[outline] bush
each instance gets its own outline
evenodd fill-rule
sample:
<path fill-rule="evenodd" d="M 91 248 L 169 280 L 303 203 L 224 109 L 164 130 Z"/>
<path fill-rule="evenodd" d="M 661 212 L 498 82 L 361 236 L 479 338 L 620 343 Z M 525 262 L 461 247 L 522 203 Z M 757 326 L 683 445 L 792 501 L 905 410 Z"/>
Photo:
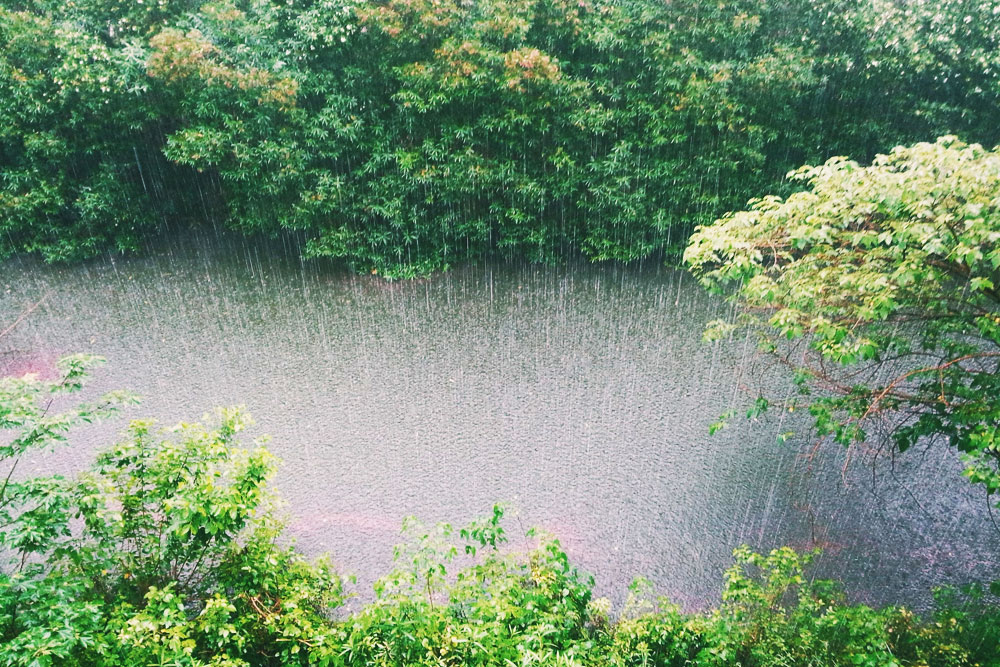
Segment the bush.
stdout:
<path fill-rule="evenodd" d="M 979 592 L 941 591 L 936 616 L 924 622 L 907 610 L 849 605 L 834 582 L 811 580 L 806 569 L 812 557 L 783 547 L 763 556 L 741 546 L 726 574 L 721 607 L 704 613 L 686 613 L 655 594 L 648 582 L 636 581 L 621 617 L 612 619 L 608 600 L 592 598 L 593 579 L 574 568 L 555 537 L 528 532 L 535 545 L 524 553 L 508 548 L 503 506 L 457 530 L 445 523 L 429 530 L 411 518 L 403 526 L 409 540 L 395 550 L 395 568 L 375 584 L 376 599 L 351 615 L 333 616 L 345 598 L 341 579 L 325 561 L 310 562 L 280 540 L 282 528 L 268 484 L 276 462 L 258 443 L 245 448 L 238 437 L 250 418 L 238 409 L 221 410 L 212 425 L 184 424 L 158 431 L 150 421 L 133 421 L 120 441 L 99 455 L 95 467 L 73 480 L 51 477 L 8 482 L 0 494 L 4 556 L 0 578 L 0 666 L 131 667 L 138 664 L 165 667 L 493 665 L 613 666 L 946 665 L 1000 665 L 998 610 Z M 52 396 L 79 388 L 96 358 L 78 356 L 61 361 L 62 379 L 52 383 L 32 377 L 0 379 L 0 426 L 14 433 L 3 459 L 9 462 L 31 448 L 62 441 L 70 425 L 105 415 L 133 398 L 124 393 L 108 394 L 97 403 L 50 414 Z"/>
<path fill-rule="evenodd" d="M 235 0 L 148 3 L 32 0 L 0 4 L 0 254 L 26 250 L 60 261 L 135 247 L 140 238 L 177 220 L 227 220 L 231 227 L 250 232 L 302 231 L 309 254 L 339 258 L 358 271 L 408 278 L 488 253 L 552 262 L 575 252 L 594 260 L 629 261 L 679 250 L 695 225 L 710 221 L 760 192 L 775 188 L 790 168 L 839 154 L 865 159 L 898 143 L 951 132 L 988 145 L 999 141 L 1000 16 L 983 2 L 794 2 L 673 0 L 405 0 L 311 0 L 293 3 Z"/>
<path fill-rule="evenodd" d="M 281 532 L 268 486 L 275 462 L 264 448 L 242 449 L 235 440 L 249 418 L 238 410 L 222 410 L 215 428 L 185 423 L 159 433 L 149 421 L 133 421 L 122 440 L 100 455 L 94 468 L 73 481 L 51 476 L 5 485 L 0 543 L 8 553 L 0 574 L 0 665 L 229 665 L 304 664 L 334 636 L 328 613 L 343 600 L 340 579 L 325 562 L 311 563 L 277 540 Z M 80 387 L 84 371 L 95 359 L 77 356 L 61 362 L 65 374 L 60 382 L 46 382 L 30 376 L 0 383 L 0 425 L 17 430 L 5 457 L 9 462 L 29 449 L 58 441 L 71 424 L 97 417 L 131 398 L 121 393 L 110 394 L 95 406 L 82 406 L 50 417 L 48 396 Z"/>

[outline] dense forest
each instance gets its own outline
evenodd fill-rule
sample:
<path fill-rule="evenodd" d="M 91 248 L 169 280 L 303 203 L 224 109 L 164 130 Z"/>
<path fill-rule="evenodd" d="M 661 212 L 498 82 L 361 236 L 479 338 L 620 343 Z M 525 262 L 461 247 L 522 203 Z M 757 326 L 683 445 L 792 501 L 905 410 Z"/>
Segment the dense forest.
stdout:
<path fill-rule="evenodd" d="M 788 369 L 799 392 L 792 396 L 754 395 L 748 418 L 772 410 L 808 412 L 816 435 L 850 446 L 864 441 L 901 453 L 919 443 L 944 441 L 961 452 L 966 476 L 994 503 L 1000 479 L 1000 153 L 988 148 L 1000 142 L 1000 11 L 989 3 L 960 0 L 742 0 L 707 3 L 696 0 L 301 0 L 198 3 L 168 0 L 0 0 L 0 260 L 24 252 L 58 263 L 141 249 L 161 235 L 214 224 L 257 235 L 295 234 L 307 256 L 336 258 L 354 271 L 396 278 L 421 276 L 488 255 L 550 263 L 563 259 L 684 261 L 703 284 L 731 298 L 736 318 L 711 324 L 710 339 L 750 331 L 765 357 Z M 221 410 L 215 421 L 167 428 L 139 419 L 84 472 L 71 478 L 21 475 L 17 464 L 32 452 L 67 443 L 78 425 L 113 416 L 137 399 L 120 390 L 81 404 L 74 397 L 100 358 L 80 354 L 60 360 L 57 379 L 0 377 L 0 667 L 236 667 L 282 665 L 1000 665 L 1000 614 L 988 586 L 938 590 L 934 610 L 921 617 L 904 608 L 874 609 L 850 602 L 837 583 L 813 578 L 808 552 L 736 550 L 716 609 L 683 611 L 637 580 L 623 610 L 611 610 L 553 536 L 530 533 L 531 550 L 512 549 L 502 507 L 464 527 L 407 525 L 394 569 L 376 583 L 374 601 L 352 607 L 343 577 L 326 560 L 310 561 L 287 544 L 271 483 L 277 464 L 267 450 L 240 435 L 251 420 L 239 409 Z M 18 324 L 0 322 L 0 340 Z"/>
<path fill-rule="evenodd" d="M 296 230 L 308 239 L 307 254 L 341 258 L 356 270 L 396 278 L 424 274 L 489 252 L 547 262 L 574 252 L 595 260 L 627 260 L 680 252 L 693 228 L 766 192 L 782 194 L 786 171 L 839 154 L 863 161 L 896 145 L 952 133 L 990 147 L 1000 140 L 1000 17 L 989 2 L 902 0 L 733 1 L 449 0 L 221 2 L 79 0 L 63 2 L 5 0 L 0 7 L 0 255 L 29 250 L 55 261 L 135 248 L 151 231 L 187 224 L 221 223 L 250 233 Z"/>

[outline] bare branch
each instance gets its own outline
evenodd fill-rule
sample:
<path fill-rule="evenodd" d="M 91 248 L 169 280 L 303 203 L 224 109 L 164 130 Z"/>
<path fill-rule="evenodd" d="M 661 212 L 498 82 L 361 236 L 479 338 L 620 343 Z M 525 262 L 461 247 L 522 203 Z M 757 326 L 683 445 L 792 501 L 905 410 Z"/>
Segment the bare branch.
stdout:
<path fill-rule="evenodd" d="M 41 299 L 31 305 L 22 312 L 11 325 L 0 332 L 0 338 L 2 338 L 10 333 L 25 319 L 44 302 L 46 301 L 51 294 L 51 292 L 47 292 Z"/>

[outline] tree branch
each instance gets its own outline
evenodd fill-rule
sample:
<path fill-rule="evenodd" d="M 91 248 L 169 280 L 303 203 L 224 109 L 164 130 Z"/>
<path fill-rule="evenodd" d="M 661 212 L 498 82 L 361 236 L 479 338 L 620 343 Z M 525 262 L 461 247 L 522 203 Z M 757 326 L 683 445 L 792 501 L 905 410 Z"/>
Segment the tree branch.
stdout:
<path fill-rule="evenodd" d="M 12 324 L 0 332 L 0 338 L 2 338 L 10 333 L 25 319 L 45 301 L 51 294 L 51 292 L 47 292 L 41 299 L 31 305 L 20 314 Z"/>

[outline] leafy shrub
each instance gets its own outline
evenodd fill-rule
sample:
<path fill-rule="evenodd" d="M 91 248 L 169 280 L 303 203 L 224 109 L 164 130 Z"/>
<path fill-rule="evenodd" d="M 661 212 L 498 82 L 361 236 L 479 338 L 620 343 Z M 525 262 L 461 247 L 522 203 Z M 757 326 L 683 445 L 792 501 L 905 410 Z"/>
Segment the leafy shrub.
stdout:
<path fill-rule="evenodd" d="M 0 3 L 0 252 L 34 251 L 53 261 L 134 248 L 143 236 L 179 220 L 223 220 L 247 232 L 303 231 L 308 254 L 339 258 L 358 271 L 410 278 L 489 252 L 550 262 L 576 252 L 594 260 L 629 261 L 680 249 L 691 231 L 767 189 L 787 190 L 780 177 L 796 165 L 842 154 L 864 159 L 895 144 L 951 132 L 988 145 L 1000 141 L 1000 16 L 986 3 L 961 0 L 942 2 L 800 2 L 661 0 L 382 0 L 146 2 L 32 0 Z"/>
<path fill-rule="evenodd" d="M 305 664 L 309 650 L 317 650 L 334 635 L 327 613 L 342 602 L 341 581 L 325 562 L 309 563 L 292 549 L 276 543 L 281 531 L 268 485 L 275 463 L 265 449 L 238 447 L 236 437 L 249 420 L 240 410 L 223 410 L 214 429 L 187 423 L 159 433 L 149 421 L 133 421 L 122 440 L 100 455 L 94 468 L 73 481 L 54 477 L 9 482 L 4 489 L 0 542 L 9 554 L 0 575 L 0 665 L 212 665 Z M 71 424 L 96 418 L 132 397 L 114 392 L 95 405 L 79 406 L 58 415 L 49 415 L 50 395 L 79 388 L 85 370 L 96 358 L 74 357 L 61 361 L 62 381 L 5 378 L 0 385 L 0 426 L 15 429 L 13 443 L 4 452 L 8 461 L 32 448 L 60 441 Z"/>
<path fill-rule="evenodd" d="M 238 409 L 220 410 L 213 427 L 189 423 L 158 431 L 150 421 L 133 421 L 119 442 L 100 454 L 92 469 L 73 480 L 51 477 L 8 481 L 0 494 L 0 543 L 5 548 L 0 575 L 0 666 L 131 667 L 135 665 L 182 667 L 478 665 L 626 666 L 929 665 L 1000 665 L 998 612 L 981 590 L 940 592 L 938 612 L 928 622 L 903 609 L 848 604 L 836 583 L 811 579 L 806 570 L 812 557 L 783 547 L 763 556 L 741 546 L 726 574 L 721 607 L 704 613 L 685 613 L 640 580 L 633 585 L 624 612 L 613 620 L 608 600 L 592 598 L 593 579 L 574 568 L 556 538 L 528 531 L 534 547 L 522 552 L 508 547 L 503 506 L 457 530 L 445 523 L 430 530 L 411 518 L 403 524 L 408 540 L 395 551 L 395 568 L 375 584 L 376 599 L 351 615 L 333 615 L 345 598 L 341 579 L 325 561 L 311 562 L 280 542 L 282 528 L 268 484 L 276 462 L 259 444 L 243 448 L 238 437 L 250 418 Z M 0 379 L 0 427 L 14 433 L 2 459 L 9 464 L 30 448 L 61 442 L 71 425 L 106 415 L 134 399 L 121 391 L 59 413 L 50 413 L 52 398 L 80 388 L 94 357 L 79 356 L 61 360 L 62 380 L 44 381 L 32 376 Z"/>

